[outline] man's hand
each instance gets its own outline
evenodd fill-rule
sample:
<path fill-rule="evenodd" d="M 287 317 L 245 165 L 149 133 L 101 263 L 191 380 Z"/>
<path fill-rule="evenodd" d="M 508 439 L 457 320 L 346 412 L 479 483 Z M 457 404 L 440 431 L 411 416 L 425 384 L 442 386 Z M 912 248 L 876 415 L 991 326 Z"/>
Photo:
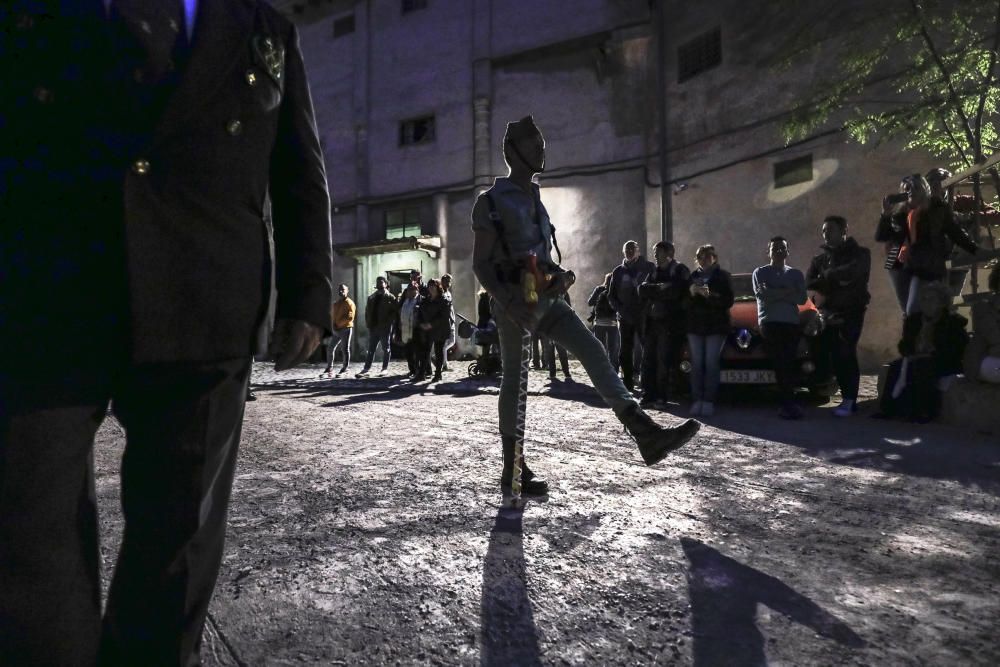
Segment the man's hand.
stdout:
<path fill-rule="evenodd" d="M 284 371 L 306 361 L 319 345 L 322 337 L 322 329 L 315 325 L 301 320 L 281 319 L 276 324 L 271 352 L 278 358 L 275 364 L 275 371 Z"/>

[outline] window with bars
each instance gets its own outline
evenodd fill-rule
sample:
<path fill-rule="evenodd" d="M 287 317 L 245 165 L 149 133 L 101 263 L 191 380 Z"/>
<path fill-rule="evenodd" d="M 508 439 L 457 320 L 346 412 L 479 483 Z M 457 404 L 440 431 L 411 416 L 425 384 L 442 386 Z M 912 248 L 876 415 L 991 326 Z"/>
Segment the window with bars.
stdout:
<path fill-rule="evenodd" d="M 682 83 L 696 76 L 721 64 L 722 56 L 721 28 L 717 28 L 692 39 L 678 47 L 678 82 Z"/>
<path fill-rule="evenodd" d="M 435 117 L 432 115 L 401 121 L 399 128 L 399 145 L 404 146 L 428 143 L 435 139 Z"/>
<path fill-rule="evenodd" d="M 805 156 L 775 163 L 774 168 L 774 185 L 775 189 L 786 187 L 806 182 L 812 181 L 814 177 L 813 168 L 813 156 L 810 154 Z"/>
<path fill-rule="evenodd" d="M 352 34 L 355 30 L 355 17 L 354 14 L 352 14 L 335 19 L 333 23 L 333 37 L 336 38 Z"/>
<path fill-rule="evenodd" d="M 402 0 L 401 7 L 403 14 L 418 10 L 426 9 L 428 5 L 428 0 Z"/>
<path fill-rule="evenodd" d="M 385 217 L 386 232 L 385 239 L 397 239 L 418 236 L 422 234 L 420 215 L 420 209 L 416 207 L 407 207 L 390 210 L 386 212 Z"/>

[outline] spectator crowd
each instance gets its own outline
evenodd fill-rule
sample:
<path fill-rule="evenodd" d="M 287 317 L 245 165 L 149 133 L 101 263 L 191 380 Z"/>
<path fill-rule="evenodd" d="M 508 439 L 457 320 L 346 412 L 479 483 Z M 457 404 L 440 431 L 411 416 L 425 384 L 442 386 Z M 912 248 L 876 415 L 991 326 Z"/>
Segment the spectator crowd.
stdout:
<path fill-rule="evenodd" d="M 968 206 L 955 206 L 955 194 L 941 185 L 951 174 L 942 169 L 903 177 L 898 193 L 885 197 L 874 240 L 884 245 L 884 266 L 901 310 L 899 358 L 889 366 L 876 417 L 904 417 L 920 423 L 937 417 L 948 378 L 960 373 L 983 382 L 1000 383 L 1000 303 L 997 267 L 989 277 L 989 293 L 972 305 L 974 338 L 967 331 L 967 319 L 955 312 L 946 261 L 959 252 L 984 253 L 970 233 Z M 714 416 L 721 381 L 723 349 L 736 335 L 730 312 L 736 298 L 732 275 L 722 267 L 716 246 L 705 244 L 695 250 L 693 270 L 676 257 L 674 244 L 663 239 L 652 246 L 652 262 L 641 254 L 639 244 L 629 239 L 622 247 L 623 259 L 588 296 L 589 326 L 627 389 L 639 396 L 641 406 L 662 409 L 682 392 L 691 394 L 690 415 L 706 417 Z M 802 335 L 809 335 L 814 375 L 835 381 L 842 399 L 832 414 L 843 419 L 856 414 L 861 374 L 857 351 L 870 298 L 871 251 L 850 235 L 847 219 L 830 214 L 820 224 L 821 247 L 804 272 L 791 265 L 788 239 L 776 235 L 767 242 L 767 262 L 752 272 L 751 282 L 761 346 L 773 373 L 781 419 L 800 419 L 803 414 L 794 394 L 803 377 L 797 361 Z M 404 354 L 410 381 L 440 381 L 458 337 L 450 274 L 426 281 L 415 269 L 397 295 L 390 292 L 387 277 L 378 277 L 363 311 L 370 338 L 359 378 L 369 376 L 381 348 L 381 373 L 386 374 L 394 346 Z M 321 377 L 339 377 L 348 373 L 356 307 L 343 284 L 331 309 L 332 335 L 327 340 L 327 367 Z M 475 321 L 461 322 L 482 349 L 479 366 L 488 376 L 501 372 L 496 346 L 496 325 L 489 294 L 480 290 Z M 573 380 L 567 349 L 537 332 L 532 337 L 531 367 L 548 373 L 551 380 Z M 335 376 L 332 371 L 338 349 L 344 360 Z M 559 296 L 571 305 L 568 293 Z"/>

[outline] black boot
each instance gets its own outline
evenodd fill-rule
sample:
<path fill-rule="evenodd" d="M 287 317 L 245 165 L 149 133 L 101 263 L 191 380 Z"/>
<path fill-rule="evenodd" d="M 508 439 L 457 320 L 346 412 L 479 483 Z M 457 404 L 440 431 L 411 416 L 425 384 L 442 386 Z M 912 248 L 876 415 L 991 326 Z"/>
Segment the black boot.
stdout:
<path fill-rule="evenodd" d="M 504 491 L 510 491 L 513 475 L 515 438 L 508 436 L 501 436 L 503 452 L 503 467 L 501 479 L 501 486 Z M 523 496 L 547 496 L 549 487 L 545 481 L 535 479 L 535 474 L 527 467 L 522 454 L 522 486 L 521 491 Z"/>
<path fill-rule="evenodd" d="M 668 453 L 679 448 L 689 441 L 699 431 L 701 424 L 697 420 L 689 419 L 677 427 L 663 427 L 658 424 L 637 405 L 633 405 L 623 414 L 619 418 L 629 433 L 636 441 L 641 455 L 646 465 L 651 466 L 665 458 Z"/>

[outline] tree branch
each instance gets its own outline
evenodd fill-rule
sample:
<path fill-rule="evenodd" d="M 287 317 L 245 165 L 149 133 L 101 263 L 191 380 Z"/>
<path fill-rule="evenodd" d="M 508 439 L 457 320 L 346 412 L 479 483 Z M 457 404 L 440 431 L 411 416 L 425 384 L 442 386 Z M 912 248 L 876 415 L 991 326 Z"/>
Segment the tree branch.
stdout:
<path fill-rule="evenodd" d="M 909 0 L 918 21 L 922 38 L 935 61 L 949 90 L 949 98 L 962 121 L 964 131 L 971 146 L 975 147 L 977 143 L 969 119 L 962 106 L 956 91 L 949 71 L 939 52 L 926 24 L 923 10 L 918 0 Z"/>
<path fill-rule="evenodd" d="M 975 121 L 975 129 L 977 142 L 975 146 L 975 159 L 977 163 L 983 159 L 982 142 L 982 122 L 986 103 L 995 75 L 998 51 L 1000 47 L 1000 2 L 998 2 L 993 45 L 990 55 L 990 59 L 979 100 Z"/>
<path fill-rule="evenodd" d="M 956 150 L 957 155 L 960 157 L 967 167 L 972 167 L 973 163 L 969 159 L 950 126 L 947 121 L 946 117 L 942 111 L 938 111 L 942 126 Z"/>

